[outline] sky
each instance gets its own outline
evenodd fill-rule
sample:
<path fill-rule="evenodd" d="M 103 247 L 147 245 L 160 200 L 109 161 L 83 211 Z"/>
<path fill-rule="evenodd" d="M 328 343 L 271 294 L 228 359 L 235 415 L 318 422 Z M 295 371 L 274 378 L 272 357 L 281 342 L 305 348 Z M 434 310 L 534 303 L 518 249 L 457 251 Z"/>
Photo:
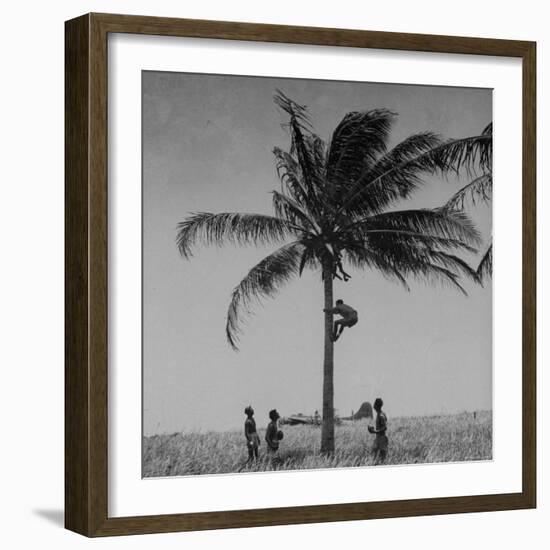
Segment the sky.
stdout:
<path fill-rule="evenodd" d="M 393 146 L 413 133 L 430 130 L 450 139 L 478 134 L 492 119 L 492 90 L 482 89 L 157 72 L 142 72 L 143 199 L 143 435 L 181 431 L 229 430 L 243 426 L 245 406 L 252 404 L 259 427 L 268 423 L 267 412 L 274 407 L 283 415 L 321 410 L 324 323 L 323 290 L 319 273 L 307 272 L 284 287 L 275 299 L 267 299 L 258 306 L 244 328 L 238 354 L 230 348 L 225 337 L 225 323 L 231 292 L 252 266 L 278 247 L 199 247 L 190 261 L 180 257 L 175 242 L 177 224 L 193 212 L 254 212 L 272 214 L 270 191 L 280 187 L 272 151 L 275 146 L 288 149 L 287 119 L 272 102 L 277 88 L 299 103 L 307 105 L 316 133 L 326 140 L 347 112 L 385 107 L 398 113 L 388 145 Z M 345 332 L 335 346 L 335 408 L 342 417 L 378 396 L 384 399 L 387 416 L 441 414 L 492 408 L 492 283 L 482 286 L 464 281 L 468 296 L 450 288 L 410 280 L 410 292 L 374 271 L 353 271 L 350 282 L 335 281 L 334 294 L 358 310 L 360 322 Z M 406 202 L 395 204 L 395 209 L 438 207 L 469 180 L 450 177 L 446 179 L 427 177 L 425 186 Z M 491 207 L 479 205 L 469 211 L 487 241 L 491 233 Z M 467 258 L 475 266 L 480 257 Z"/>

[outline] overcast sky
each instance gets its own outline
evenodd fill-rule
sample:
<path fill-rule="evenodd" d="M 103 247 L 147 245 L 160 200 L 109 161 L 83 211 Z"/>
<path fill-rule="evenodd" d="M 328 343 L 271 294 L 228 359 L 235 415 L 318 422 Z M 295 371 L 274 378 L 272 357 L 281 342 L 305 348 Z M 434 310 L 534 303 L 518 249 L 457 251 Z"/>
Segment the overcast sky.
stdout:
<path fill-rule="evenodd" d="M 308 105 L 316 132 L 325 140 L 347 112 L 384 107 L 400 113 L 393 128 L 390 146 L 417 132 L 431 130 L 449 138 L 478 134 L 492 119 L 492 90 L 149 72 L 143 74 L 143 330 L 144 435 L 182 430 L 228 429 L 242 426 L 244 406 L 252 403 L 259 427 L 267 423 L 267 411 L 276 407 L 282 415 L 321 410 L 323 341 L 323 290 L 319 274 L 308 272 L 285 287 L 275 300 L 267 299 L 245 327 L 239 354 L 232 351 L 225 338 L 225 320 L 231 292 L 251 267 L 276 247 L 200 248 L 190 262 L 179 255 L 175 242 L 176 224 L 193 211 L 272 213 L 270 190 L 279 188 L 272 152 L 274 145 L 288 149 L 290 137 L 281 126 L 287 120 L 272 102 L 277 87 L 297 102 Z M 374 271 L 353 272 L 349 283 L 335 281 L 334 295 L 359 310 L 360 323 L 345 333 L 335 346 L 335 406 L 339 414 L 348 415 L 363 402 L 382 396 L 389 417 L 492 408 L 492 296 L 490 284 L 482 287 L 466 282 L 468 298 L 453 289 L 410 281 L 411 292 Z M 466 181 L 427 179 L 427 185 L 410 200 L 396 208 L 441 206 Z M 491 209 L 482 205 L 471 212 L 486 239 L 491 235 Z"/>

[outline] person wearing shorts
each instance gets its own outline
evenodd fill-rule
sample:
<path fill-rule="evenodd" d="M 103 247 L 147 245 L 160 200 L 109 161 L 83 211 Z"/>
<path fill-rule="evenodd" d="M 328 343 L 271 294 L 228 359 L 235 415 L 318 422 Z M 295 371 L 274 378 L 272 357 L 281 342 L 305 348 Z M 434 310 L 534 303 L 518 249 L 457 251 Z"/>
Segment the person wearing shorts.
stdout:
<path fill-rule="evenodd" d="M 256 428 L 256 424 L 254 418 L 253 419 L 254 411 L 250 404 L 244 411 L 247 417 L 244 426 L 244 431 L 247 444 L 248 456 L 248 462 L 252 462 L 254 460 L 258 460 L 260 440 Z"/>
<path fill-rule="evenodd" d="M 282 432 L 279 431 L 278 422 L 280 416 L 276 409 L 272 409 L 269 413 L 270 422 L 267 427 L 265 435 L 265 438 L 267 445 L 268 456 L 270 456 L 272 465 L 275 469 L 280 462 L 279 449 L 280 441 L 282 438 Z"/>
<path fill-rule="evenodd" d="M 387 457 L 388 447 L 388 438 L 386 434 L 387 428 L 387 418 L 385 414 L 382 410 L 383 402 L 382 398 L 376 398 L 373 407 L 376 411 L 376 415 L 375 427 L 369 426 L 368 432 L 376 435 L 372 449 L 374 456 L 374 465 L 384 463 Z"/>
<path fill-rule="evenodd" d="M 343 332 L 344 328 L 350 328 L 356 325 L 358 321 L 358 314 L 356 310 L 342 301 L 344 300 L 338 299 L 334 308 L 326 309 L 322 310 L 326 313 L 338 314 L 342 317 L 334 322 L 332 337 L 332 341 L 336 342 Z"/>

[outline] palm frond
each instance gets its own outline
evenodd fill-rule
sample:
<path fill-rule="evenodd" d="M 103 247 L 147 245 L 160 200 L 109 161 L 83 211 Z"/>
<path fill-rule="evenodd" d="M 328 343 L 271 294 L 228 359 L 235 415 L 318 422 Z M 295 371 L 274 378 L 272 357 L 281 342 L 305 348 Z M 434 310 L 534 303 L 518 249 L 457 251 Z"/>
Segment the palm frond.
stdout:
<path fill-rule="evenodd" d="M 312 128 L 310 119 L 307 107 L 296 102 L 287 96 L 279 89 L 277 89 L 273 99 L 276 105 L 290 116 L 296 118 L 300 125 L 302 131 L 310 132 Z"/>
<path fill-rule="evenodd" d="M 275 158 L 277 175 L 280 179 L 283 190 L 288 191 L 295 200 L 302 202 L 307 199 L 307 193 L 300 178 L 302 178 L 299 165 L 296 159 L 289 153 L 276 146 L 273 150 Z"/>
<path fill-rule="evenodd" d="M 459 275 L 465 275 L 468 279 L 477 281 L 476 272 L 461 258 L 450 252 L 454 250 L 477 251 L 471 244 L 479 244 L 480 240 L 479 234 L 468 217 L 463 213 L 439 208 L 431 210 L 413 210 L 390 212 L 375 216 L 350 224 L 340 230 L 341 238 L 348 259 L 354 267 L 375 267 L 387 276 L 398 279 L 402 283 L 411 277 L 448 283 L 465 293 L 465 288 L 459 283 Z"/>
<path fill-rule="evenodd" d="M 469 173 L 475 171 L 476 161 L 483 170 L 490 169 L 492 150 L 492 137 L 489 133 L 481 135 L 447 141 L 394 165 L 387 163 L 387 170 L 377 174 L 366 173 L 354 184 L 344 198 L 338 212 L 379 212 L 396 198 L 407 198 L 422 182 L 421 174 L 433 174 L 437 172 L 444 174 L 450 171 L 458 173 L 461 168 L 465 168 Z"/>
<path fill-rule="evenodd" d="M 476 271 L 476 275 L 479 282 L 483 282 L 485 278 L 492 276 L 492 265 L 493 261 L 492 256 L 492 242 L 488 247 L 481 260 Z"/>
<path fill-rule="evenodd" d="M 290 116 L 289 125 L 291 136 L 291 148 L 290 153 L 295 155 L 300 167 L 304 186 L 312 204 L 314 201 L 314 197 L 323 186 L 323 176 L 321 172 L 320 167 L 316 165 L 315 161 L 317 154 L 315 147 L 318 146 L 320 138 L 313 134 L 311 125 L 306 107 L 295 102 L 289 98 L 282 91 L 278 90 L 274 97 L 274 102 L 284 111 Z"/>
<path fill-rule="evenodd" d="M 492 173 L 486 173 L 477 177 L 473 180 L 463 187 L 450 198 L 445 205 L 445 208 L 452 209 L 464 209 L 466 203 L 469 202 L 475 206 L 477 200 L 487 204 L 492 199 Z"/>
<path fill-rule="evenodd" d="M 480 234 L 471 220 L 465 213 L 442 208 L 429 209 L 401 210 L 388 212 L 361 219 L 341 228 L 339 232 L 354 231 L 364 232 L 377 230 L 390 231 L 388 230 L 406 231 L 418 233 L 435 238 L 442 238 L 460 242 L 464 245 L 478 245 L 481 241 Z"/>
<path fill-rule="evenodd" d="M 366 240 L 373 236 L 380 235 L 384 237 L 395 238 L 408 243 L 412 246 L 425 246 L 426 248 L 435 249 L 441 248 L 449 250 L 453 249 L 466 251 L 472 253 L 477 252 L 477 249 L 460 240 L 412 231 L 392 229 L 368 229 L 362 230 L 360 227 L 360 236 Z"/>
<path fill-rule="evenodd" d="M 252 302 L 259 301 L 265 297 L 273 297 L 281 287 L 299 272 L 300 261 L 305 247 L 297 241 L 284 246 L 262 260 L 257 265 L 253 267 L 234 290 L 228 310 L 226 328 L 226 335 L 229 343 L 234 350 L 238 350 L 238 342 L 244 315 L 251 313 Z"/>
<path fill-rule="evenodd" d="M 460 291 L 463 295 L 467 296 L 467 291 L 460 283 L 457 274 L 450 269 L 431 263 L 413 262 L 408 266 L 413 276 L 418 280 L 429 282 L 438 282 L 443 285 L 449 285 Z"/>
<path fill-rule="evenodd" d="M 356 246 L 350 246 L 345 249 L 345 259 L 354 269 L 376 269 L 384 278 L 391 280 L 396 280 L 404 286 L 407 291 L 411 290 L 405 277 L 389 258 L 384 257 L 383 254 L 379 254 L 371 250 L 367 251 L 362 242 L 358 242 Z"/>
<path fill-rule="evenodd" d="M 348 112 L 333 132 L 327 162 L 327 178 L 329 182 L 337 185 L 347 187 L 356 182 L 359 177 L 375 163 L 378 157 L 386 151 L 386 146 L 389 135 L 396 113 L 385 109 L 378 109 L 361 112 Z"/>
<path fill-rule="evenodd" d="M 370 176 L 375 177 L 386 172 L 396 166 L 404 164 L 432 150 L 441 144 L 442 140 L 440 136 L 432 132 L 421 132 L 410 136 L 395 146 L 389 151 L 380 157 L 370 172 Z"/>
<path fill-rule="evenodd" d="M 486 172 L 492 170 L 492 124 L 489 124 L 483 131 L 481 135 L 458 139 L 452 139 L 447 141 L 432 151 L 431 159 L 437 167 L 445 167 L 446 170 L 454 170 L 457 174 L 460 169 L 465 169 L 469 175 L 476 174 L 478 169 Z"/>
<path fill-rule="evenodd" d="M 432 257 L 432 262 L 438 263 L 448 269 L 452 271 L 455 275 L 461 273 L 466 276 L 466 278 L 477 282 L 477 273 L 465 260 L 455 255 L 443 251 L 431 250 L 430 254 Z"/>
<path fill-rule="evenodd" d="M 376 181 L 375 185 L 369 185 L 365 192 L 360 194 L 353 203 L 349 204 L 345 211 L 348 214 L 361 214 L 378 213 L 397 200 L 407 198 L 424 182 L 421 176 L 426 167 L 418 163 L 409 162 L 432 150 L 441 143 L 441 138 L 436 134 L 429 132 L 415 134 L 407 138 L 379 158 L 375 165 L 361 178 L 366 182 L 371 181 Z M 393 170 L 397 166 L 401 166 L 401 170 Z M 345 204 L 349 195 L 344 200 Z"/>
<path fill-rule="evenodd" d="M 326 168 L 327 154 L 325 141 L 317 135 L 313 133 L 305 136 L 306 144 L 307 147 L 310 152 L 315 168 L 318 177 L 320 178 L 324 175 Z"/>
<path fill-rule="evenodd" d="M 408 245 L 400 246 L 395 246 L 395 242 L 384 246 L 379 243 L 362 243 L 355 249 L 349 247 L 346 251 L 346 258 L 354 268 L 375 268 L 384 276 L 389 279 L 397 279 L 409 291 L 408 279 L 413 278 L 420 281 L 429 282 L 435 282 L 445 285 L 450 285 L 466 295 L 466 291 L 459 281 L 453 257 L 463 269 L 462 260 L 451 255 L 441 256 L 423 247 L 419 249 Z"/>
<path fill-rule="evenodd" d="M 177 225 L 176 243 L 182 256 L 186 258 L 192 257 L 192 249 L 199 242 L 209 245 L 221 245 L 228 243 L 243 245 L 248 244 L 266 244 L 283 242 L 288 237 L 296 234 L 297 228 L 287 221 L 271 216 L 258 214 L 238 213 L 220 213 L 216 214 L 204 212 L 192 214 Z"/>
<path fill-rule="evenodd" d="M 298 272 L 300 277 L 307 266 L 311 269 L 319 268 L 319 263 L 317 258 L 315 254 L 315 249 L 305 246 L 300 260 Z"/>
<path fill-rule="evenodd" d="M 273 202 L 273 206 L 276 216 L 279 218 L 285 219 L 297 226 L 303 227 L 304 232 L 318 232 L 319 229 L 313 218 L 301 208 L 300 204 L 291 198 L 277 191 L 272 191 Z"/>
<path fill-rule="evenodd" d="M 282 191 L 291 196 L 293 200 L 312 216 L 318 216 L 322 208 L 318 193 L 311 193 L 305 186 L 300 166 L 297 160 L 289 153 L 279 148 L 273 150 L 276 160 L 276 170 L 282 186 Z"/>

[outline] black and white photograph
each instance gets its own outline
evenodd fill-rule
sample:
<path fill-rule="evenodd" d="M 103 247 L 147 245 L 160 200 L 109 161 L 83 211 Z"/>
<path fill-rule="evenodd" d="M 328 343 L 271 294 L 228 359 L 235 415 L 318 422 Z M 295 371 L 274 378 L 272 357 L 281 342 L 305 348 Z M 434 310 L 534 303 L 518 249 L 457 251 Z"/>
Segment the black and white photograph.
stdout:
<path fill-rule="evenodd" d="M 146 478 L 329 469 L 486 461 L 493 459 L 492 138 L 492 89 L 151 71 L 142 71 L 142 475 Z"/>
<path fill-rule="evenodd" d="M 550 456 L 550 377 L 543 371 L 550 362 L 550 291 L 550 193 L 545 184 L 549 174 L 550 37 L 546 3 L 528 0 L 504 10 L 502 2 L 466 0 L 450 11 L 434 0 L 319 3 L 203 0 L 199 2 L 95 0 L 48 3 L 24 0 L 4 5 L 2 113 L 3 149 L 1 352 L 3 370 L 2 537 L 6 549 L 90 550 L 93 541 L 104 550 L 160 550 L 334 549 L 345 542 L 382 550 L 545 549 L 550 508 L 550 475 L 541 474 Z"/>

